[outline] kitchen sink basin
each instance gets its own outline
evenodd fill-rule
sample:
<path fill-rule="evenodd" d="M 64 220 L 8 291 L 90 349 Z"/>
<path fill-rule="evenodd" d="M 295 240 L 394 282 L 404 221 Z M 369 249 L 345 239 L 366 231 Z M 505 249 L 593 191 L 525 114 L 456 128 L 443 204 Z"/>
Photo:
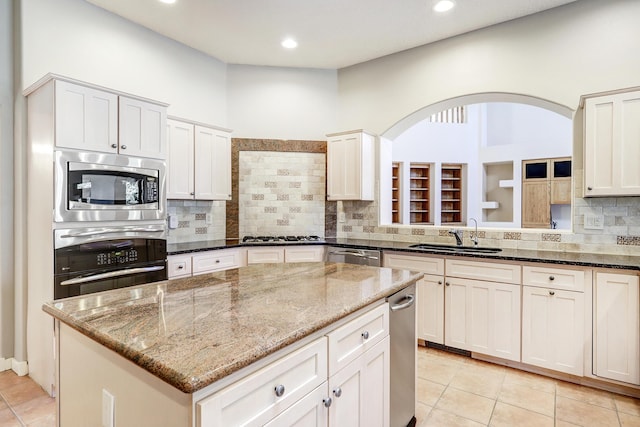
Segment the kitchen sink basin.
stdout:
<path fill-rule="evenodd" d="M 431 251 L 437 251 L 453 253 L 489 253 L 491 254 L 500 252 L 503 250 L 500 248 L 486 247 L 464 246 L 450 245 L 426 244 L 416 244 L 409 247 L 416 249 L 421 249 Z"/>

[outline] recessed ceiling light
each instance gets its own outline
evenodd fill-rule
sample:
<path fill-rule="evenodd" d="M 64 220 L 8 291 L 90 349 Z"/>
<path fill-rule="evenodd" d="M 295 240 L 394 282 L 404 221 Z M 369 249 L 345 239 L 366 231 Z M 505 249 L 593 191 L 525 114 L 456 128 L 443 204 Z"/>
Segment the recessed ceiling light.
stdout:
<path fill-rule="evenodd" d="M 176 3 L 177 0 L 158 0 L 162 3 L 168 4 L 172 4 Z"/>
<path fill-rule="evenodd" d="M 433 10 L 437 12 L 445 12 L 450 10 L 455 6 L 455 2 L 452 0 L 440 0 L 434 5 Z"/>
<path fill-rule="evenodd" d="M 287 38 L 283 40 L 281 44 L 284 48 L 291 49 L 292 49 L 296 48 L 298 44 L 294 39 L 290 38 Z"/>

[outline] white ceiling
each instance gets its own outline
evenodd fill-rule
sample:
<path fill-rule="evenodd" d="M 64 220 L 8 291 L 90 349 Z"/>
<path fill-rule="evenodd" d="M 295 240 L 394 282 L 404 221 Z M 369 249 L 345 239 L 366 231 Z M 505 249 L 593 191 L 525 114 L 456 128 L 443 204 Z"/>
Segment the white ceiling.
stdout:
<path fill-rule="evenodd" d="M 272 66 L 338 69 L 369 60 L 566 4 L 577 0 L 456 0 L 456 8 L 440 15 L 431 10 L 435 0 L 179 0 L 173 5 L 162 4 L 157 0 L 85 0 L 91 3 L 228 63 Z M 300 45 L 294 50 L 285 50 L 280 45 L 281 40 L 288 36 L 294 37 Z"/>

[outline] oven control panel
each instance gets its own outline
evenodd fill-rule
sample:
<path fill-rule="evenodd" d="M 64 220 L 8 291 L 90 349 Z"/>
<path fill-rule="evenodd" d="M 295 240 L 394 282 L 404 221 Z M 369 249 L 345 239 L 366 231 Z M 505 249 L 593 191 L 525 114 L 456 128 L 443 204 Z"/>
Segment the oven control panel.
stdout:
<path fill-rule="evenodd" d="M 132 248 L 131 249 L 114 251 L 99 253 L 96 256 L 96 266 L 105 266 L 119 264 L 123 264 L 130 263 L 138 261 L 138 253 L 136 249 Z"/>

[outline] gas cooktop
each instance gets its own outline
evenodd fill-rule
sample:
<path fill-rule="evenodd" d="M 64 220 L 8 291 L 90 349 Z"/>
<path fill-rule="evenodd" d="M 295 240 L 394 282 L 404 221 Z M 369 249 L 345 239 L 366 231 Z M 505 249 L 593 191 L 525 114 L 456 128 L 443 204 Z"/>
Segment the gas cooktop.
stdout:
<path fill-rule="evenodd" d="M 308 242 L 322 242 L 325 240 L 319 236 L 313 235 L 309 235 L 305 236 L 244 236 L 241 242 L 248 243 L 285 243 Z"/>

